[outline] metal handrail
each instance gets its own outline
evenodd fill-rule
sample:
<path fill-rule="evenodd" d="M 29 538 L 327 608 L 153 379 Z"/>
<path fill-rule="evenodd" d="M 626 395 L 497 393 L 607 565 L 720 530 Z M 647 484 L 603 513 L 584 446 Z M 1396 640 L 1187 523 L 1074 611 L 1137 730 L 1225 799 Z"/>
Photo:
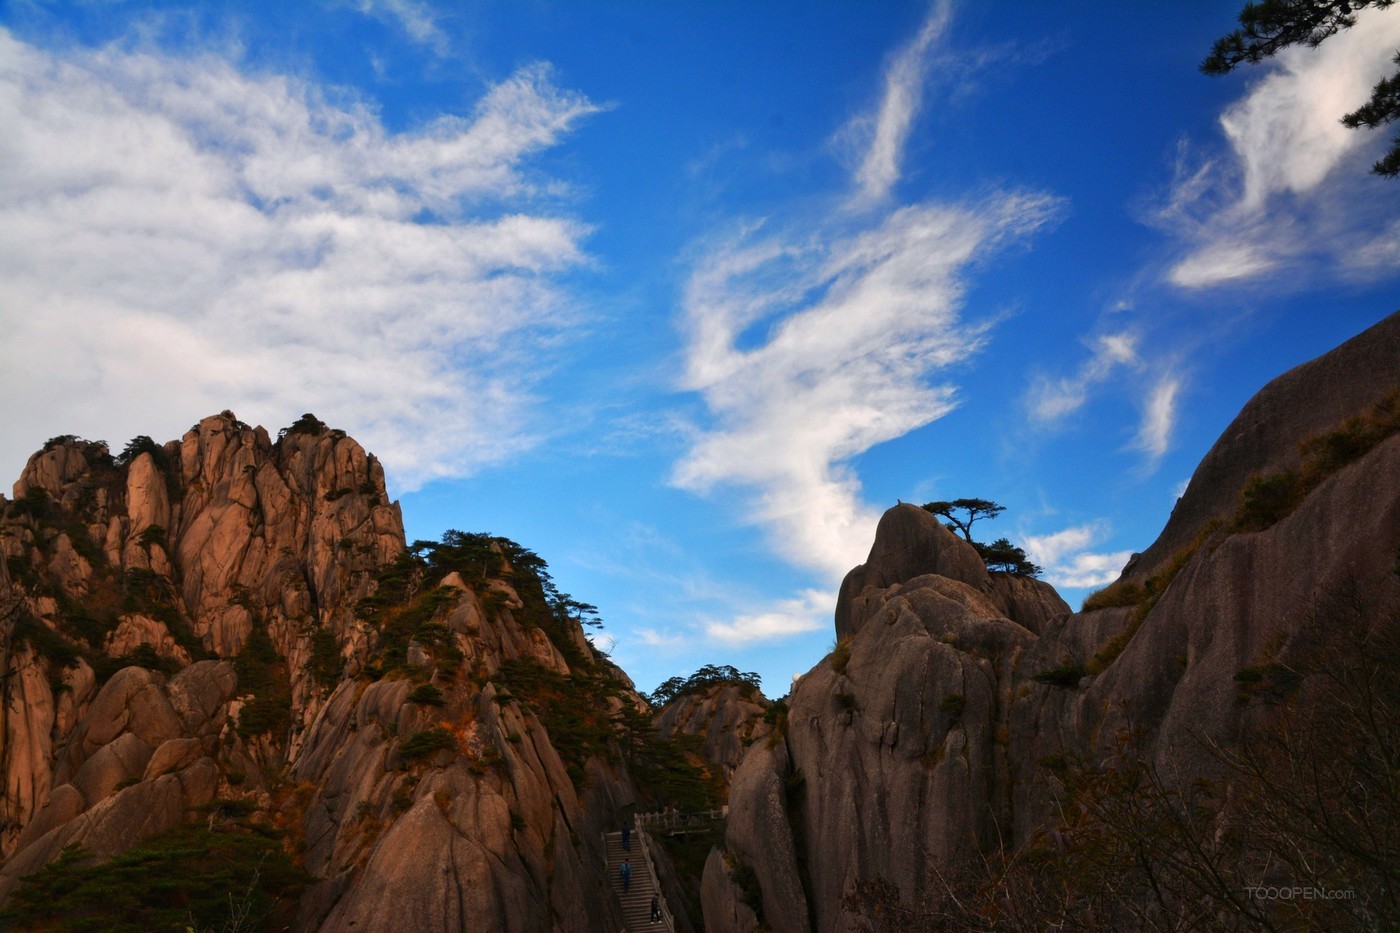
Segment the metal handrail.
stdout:
<path fill-rule="evenodd" d="M 660 885 L 652 853 L 649 834 L 641 830 L 637 830 L 637 835 L 647 870 L 652 882 L 652 887 L 661 909 L 662 917 L 666 930 L 675 931 L 675 923 Z"/>
<path fill-rule="evenodd" d="M 728 805 L 721 808 L 702 811 L 694 811 L 687 813 L 671 810 L 662 810 L 634 815 L 634 821 L 637 826 L 656 826 L 673 829 L 699 821 L 711 821 L 727 819 Z"/>

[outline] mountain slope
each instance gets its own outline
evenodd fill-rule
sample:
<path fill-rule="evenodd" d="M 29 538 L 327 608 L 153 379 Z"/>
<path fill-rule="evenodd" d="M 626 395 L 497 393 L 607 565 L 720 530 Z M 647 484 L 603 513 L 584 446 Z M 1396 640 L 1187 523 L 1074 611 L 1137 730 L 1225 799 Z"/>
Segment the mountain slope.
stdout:
<path fill-rule="evenodd" d="M 1400 628 L 1400 316 L 1393 316 L 1337 350 L 1276 380 L 1260 392 L 1207 456 L 1161 539 L 1079 613 L 1044 611 L 1048 598 L 995 585 L 969 546 L 917 507 L 900 505 L 883 516 L 868 561 L 847 575 L 836 610 L 837 649 L 796 684 L 780 742 L 749 751 L 734 777 L 725 847 L 706 865 L 705 915 L 710 930 L 844 930 L 864 921 L 939 928 L 996 917 L 1031 928 L 1064 923 L 1136 924 L 1231 916 L 1278 920 L 1242 895 L 1247 885 L 1279 880 L 1278 840 L 1253 830 L 1223 801 L 1267 799 L 1257 789 L 1276 772 L 1259 749 L 1288 745 L 1288 723 L 1313 722 L 1321 712 L 1346 722 L 1352 707 L 1328 707 L 1328 684 L 1377 662 Z M 1379 879 L 1360 899 L 1327 901 L 1308 924 L 1371 922 L 1396 905 Z M 1400 832 L 1387 781 L 1356 772 L 1367 793 L 1368 834 Z M 1367 758 L 1370 740 L 1359 734 L 1296 752 L 1319 764 Z M 1306 875 L 1300 854 L 1288 883 L 1360 887 L 1378 869 L 1337 856 L 1355 876 Z M 1193 844 L 1214 862 L 1182 888 L 1183 854 Z M 1327 632 L 1368 645 L 1336 665 Z M 1105 874 L 1103 863 L 1158 866 L 1153 877 Z M 1358 701 L 1393 709 L 1383 684 Z M 1059 889 L 1035 888 L 1019 871 L 1057 881 Z M 1208 787 L 1221 794 L 1209 804 L 1190 804 Z M 1112 848 L 1134 839 L 1158 848 Z M 1349 812 L 1343 799 L 1326 811 Z"/>
<path fill-rule="evenodd" d="M 225 411 L 164 446 L 139 437 L 115 459 L 102 443 L 58 436 L 32 457 L 3 510 L 5 703 L 0 733 L 4 786 L 0 901 L 44 864 L 59 872 L 156 845 L 195 819 L 226 838 L 271 838 L 307 875 L 277 893 L 303 929 L 456 928 L 592 930 L 616 925 L 621 915 L 602 878 L 602 832 L 639 801 L 625 762 L 656 746 L 645 703 L 623 673 L 595 652 L 537 555 L 505 539 L 451 532 L 439 543 L 405 544 L 398 507 L 386 497 L 382 469 L 356 442 L 307 415 L 274 439 Z M 73 843 L 82 845 L 80 862 L 59 855 Z"/>

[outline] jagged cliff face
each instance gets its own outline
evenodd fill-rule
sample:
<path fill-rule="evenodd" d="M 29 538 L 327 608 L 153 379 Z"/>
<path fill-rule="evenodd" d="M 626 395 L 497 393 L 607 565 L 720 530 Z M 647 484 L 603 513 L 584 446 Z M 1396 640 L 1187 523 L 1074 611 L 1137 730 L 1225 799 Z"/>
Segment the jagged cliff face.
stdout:
<path fill-rule="evenodd" d="M 0 543 L 35 637 L 21 637 L 8 645 L 9 686 L 0 756 L 5 776 L 5 832 L 0 838 L 0 851 L 9 854 L 58 777 L 51 764 L 98 694 L 94 663 L 116 658 L 161 658 L 174 670 L 205 654 L 226 658 L 239 654 L 256 622 L 288 662 L 293 707 L 308 720 L 319 701 L 308 672 L 314 632 L 329 633 L 337 653 L 362 658 L 370 632 L 354 618 L 353 605 L 373 587 L 375 570 L 405 549 L 399 509 L 388 504 L 380 465 L 342 432 L 291 432 L 274 444 L 263 429 L 248 428 L 227 413 L 200 421 L 181 441 L 139 452 L 118 466 L 103 445 L 59 437 L 30 459 L 6 510 Z M 72 644 L 47 658 L 39 642 L 54 640 L 51 631 Z"/>
<path fill-rule="evenodd" d="M 637 794 L 617 756 L 615 717 L 646 708 L 623 673 L 596 656 L 577 623 L 552 609 L 542 562 L 508 542 L 464 536 L 426 558 L 407 553 L 398 506 L 388 501 L 381 466 L 353 440 L 307 416 L 275 440 L 224 412 L 164 446 L 136 443 L 115 461 L 101 444 L 57 437 L 31 458 L 0 521 L 9 580 L 3 585 L 5 703 L 0 717 L 0 760 L 4 781 L 0 900 L 72 842 L 103 859 L 189 819 L 237 812 L 245 822 L 286 832 L 311 877 L 300 899 L 298 927 L 309 929 L 598 929 L 616 925 L 615 908 L 603 892 L 599 833 Z M 545 719 L 582 696 L 590 713 L 558 749 Z"/>
<path fill-rule="evenodd" d="M 1400 314 L 1321 359 L 1283 376 L 1260 392 L 1207 456 L 1159 542 L 1131 562 L 1122 579 L 1079 613 L 1071 613 L 1044 583 L 988 574 L 972 549 L 920 509 L 900 505 L 883 516 L 868 561 L 847 575 L 836 611 L 837 649 L 796 684 L 779 740 L 752 748 L 733 777 L 725 851 L 713 853 L 704 876 L 706 926 L 715 931 L 754 929 L 760 919 L 777 931 L 858 929 L 842 901 L 862 882 L 889 884 L 885 896 L 909 907 L 938 901 L 943 881 L 980 862 L 978 852 L 1015 849 L 1056 824 L 1061 798 L 1047 762 L 1112 762 L 1129 734 L 1151 771 L 1176 788 L 1219 772 L 1224 750 L 1264 721 L 1242 691 L 1247 675 L 1295 656 L 1319 600 L 1336 591 L 1393 595 L 1400 544 L 1400 396 Z M 1370 425 L 1384 423 L 1393 432 L 1377 441 Z"/>

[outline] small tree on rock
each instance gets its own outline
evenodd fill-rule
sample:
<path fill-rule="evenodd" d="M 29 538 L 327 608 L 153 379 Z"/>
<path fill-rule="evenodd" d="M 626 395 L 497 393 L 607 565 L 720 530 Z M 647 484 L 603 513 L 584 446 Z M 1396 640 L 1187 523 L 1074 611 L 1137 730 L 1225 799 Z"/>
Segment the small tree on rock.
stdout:
<path fill-rule="evenodd" d="M 993 519 L 1006 508 L 989 500 L 973 498 L 962 498 L 951 501 L 937 501 L 926 503 L 922 508 L 945 519 L 950 531 L 960 532 L 970 544 L 973 540 L 969 531 L 974 522 L 982 518 Z M 959 512 L 966 512 L 965 517 L 959 517 Z"/>
<path fill-rule="evenodd" d="M 989 571 L 997 571 L 1029 576 L 1038 576 L 1044 569 L 1030 561 L 1022 548 L 1015 546 L 1006 538 L 1002 537 L 989 544 L 983 544 L 979 542 L 971 542 Z"/>
<path fill-rule="evenodd" d="M 1037 577 L 1043 569 L 1029 560 L 1023 549 L 1014 545 L 1004 536 L 987 545 L 971 538 L 971 527 L 978 519 L 994 519 L 1006 508 L 992 501 L 978 498 L 962 498 L 950 501 L 941 500 L 927 503 L 922 508 L 947 520 L 945 525 L 949 530 L 962 535 L 977 551 L 989 570 Z"/>

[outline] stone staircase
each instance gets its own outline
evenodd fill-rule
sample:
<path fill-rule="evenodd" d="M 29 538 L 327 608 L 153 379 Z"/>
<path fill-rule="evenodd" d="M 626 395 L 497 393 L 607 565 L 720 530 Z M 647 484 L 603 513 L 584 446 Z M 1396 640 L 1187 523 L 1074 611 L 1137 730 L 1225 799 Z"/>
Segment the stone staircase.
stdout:
<path fill-rule="evenodd" d="M 631 851 L 623 850 L 622 835 L 620 831 L 605 834 L 608 883 L 622 905 L 627 933 L 644 933 L 648 931 L 664 931 L 674 933 L 674 926 L 660 891 L 656 888 L 652 870 L 648 864 L 643 844 L 637 832 L 631 833 Z M 623 894 L 620 867 L 625 859 L 631 864 L 631 878 L 628 892 Z M 662 899 L 662 920 L 651 923 L 650 907 L 653 895 Z"/>

